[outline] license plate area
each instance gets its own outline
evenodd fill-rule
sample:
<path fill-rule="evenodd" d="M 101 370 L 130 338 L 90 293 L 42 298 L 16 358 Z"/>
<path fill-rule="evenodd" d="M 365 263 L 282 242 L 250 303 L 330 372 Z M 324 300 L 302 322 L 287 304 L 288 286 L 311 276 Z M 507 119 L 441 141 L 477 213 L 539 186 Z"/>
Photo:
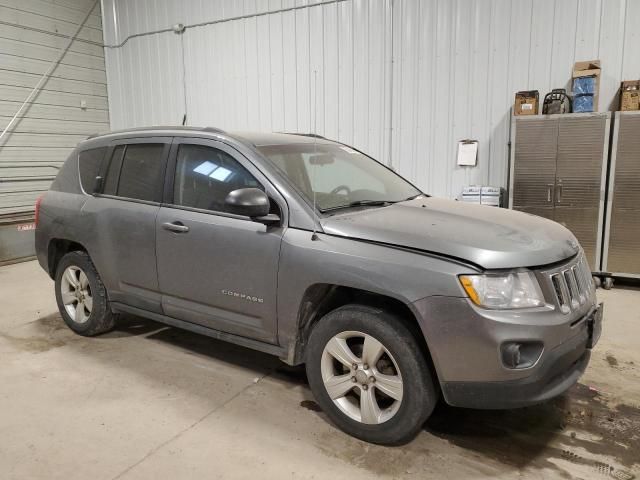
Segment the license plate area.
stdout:
<path fill-rule="evenodd" d="M 600 338 L 602 331 L 602 323 L 604 306 L 601 302 L 590 314 L 587 319 L 588 334 L 587 348 L 592 349 L 597 343 Z"/>

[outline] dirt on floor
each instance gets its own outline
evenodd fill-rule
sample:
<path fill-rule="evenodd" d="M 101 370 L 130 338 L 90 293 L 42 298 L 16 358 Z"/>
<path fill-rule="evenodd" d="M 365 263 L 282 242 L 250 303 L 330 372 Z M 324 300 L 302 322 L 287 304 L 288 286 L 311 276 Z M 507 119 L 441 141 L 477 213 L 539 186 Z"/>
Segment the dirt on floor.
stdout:
<path fill-rule="evenodd" d="M 598 293 L 606 305 L 604 333 L 584 377 L 563 396 L 541 405 L 516 410 L 484 411 L 454 408 L 440 404 L 417 438 L 406 446 L 393 448 L 370 445 L 347 436 L 331 425 L 311 396 L 303 369 L 288 367 L 269 356 L 134 317 L 124 317 L 114 331 L 97 338 L 82 338 L 69 331 L 56 311 L 51 282 L 33 262 L 0 268 L 0 386 L 0 479 L 37 478 L 94 479 L 141 478 L 389 478 L 611 479 L 630 480 L 640 476 L 640 291 L 624 287 Z"/>

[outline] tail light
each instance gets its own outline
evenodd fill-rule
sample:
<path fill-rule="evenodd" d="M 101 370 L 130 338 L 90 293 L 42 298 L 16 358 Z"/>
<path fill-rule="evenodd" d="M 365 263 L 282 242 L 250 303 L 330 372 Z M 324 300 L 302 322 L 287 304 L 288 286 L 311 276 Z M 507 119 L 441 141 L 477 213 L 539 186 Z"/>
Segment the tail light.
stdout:
<path fill-rule="evenodd" d="M 36 199 L 35 206 L 35 211 L 34 222 L 36 227 L 38 226 L 40 211 L 41 203 L 44 196 L 44 194 L 42 194 Z"/>

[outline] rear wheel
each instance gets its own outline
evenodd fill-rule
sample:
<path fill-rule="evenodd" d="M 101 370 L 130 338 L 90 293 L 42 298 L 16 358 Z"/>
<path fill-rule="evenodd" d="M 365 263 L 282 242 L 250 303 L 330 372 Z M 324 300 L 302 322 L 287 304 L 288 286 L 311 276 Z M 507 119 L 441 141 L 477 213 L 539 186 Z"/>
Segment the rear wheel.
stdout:
<path fill-rule="evenodd" d="M 333 422 L 346 432 L 365 441 L 383 444 L 403 444 L 415 436 L 431 413 L 437 402 L 437 392 L 424 356 L 414 336 L 400 319 L 380 309 L 357 305 L 347 305 L 329 313 L 318 322 L 309 339 L 306 363 L 307 375 L 316 400 Z"/>
<path fill-rule="evenodd" d="M 113 328 L 115 321 L 115 316 L 109 308 L 106 291 L 94 266 L 86 252 L 77 251 L 66 254 L 60 261 L 56 269 L 55 286 L 56 298 L 59 310 L 66 324 L 76 333 L 86 336 L 91 336 L 103 333 Z"/>

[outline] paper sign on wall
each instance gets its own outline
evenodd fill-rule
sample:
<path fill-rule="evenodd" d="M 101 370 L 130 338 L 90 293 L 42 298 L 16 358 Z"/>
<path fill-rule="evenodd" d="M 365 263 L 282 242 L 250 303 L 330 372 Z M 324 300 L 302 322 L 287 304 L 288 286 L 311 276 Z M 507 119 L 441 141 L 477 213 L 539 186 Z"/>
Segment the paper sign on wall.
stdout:
<path fill-rule="evenodd" d="M 476 166 L 477 160 L 478 144 L 478 140 L 462 140 L 458 142 L 458 147 L 457 164 L 460 166 Z"/>

